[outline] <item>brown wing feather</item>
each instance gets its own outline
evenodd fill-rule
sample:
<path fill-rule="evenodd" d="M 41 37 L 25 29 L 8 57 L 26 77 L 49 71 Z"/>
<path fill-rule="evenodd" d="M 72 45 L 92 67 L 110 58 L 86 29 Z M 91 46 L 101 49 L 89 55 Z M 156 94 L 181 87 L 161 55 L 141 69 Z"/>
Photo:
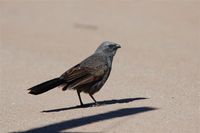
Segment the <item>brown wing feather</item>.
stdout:
<path fill-rule="evenodd" d="M 94 68 L 84 67 L 80 67 L 80 65 L 77 65 L 73 67 L 64 73 L 62 76 L 67 82 L 67 85 L 62 89 L 65 90 L 68 88 L 72 88 L 75 89 L 80 87 L 83 86 L 84 86 L 91 83 L 95 83 L 95 82 L 100 80 L 100 78 L 101 80 L 104 74 L 104 71 L 100 69 Z"/>
<path fill-rule="evenodd" d="M 72 82 L 72 81 L 84 76 L 88 75 L 88 72 L 83 69 L 80 68 L 80 65 L 77 65 L 73 67 L 67 71 L 63 74 L 62 75 L 61 77 L 67 81 L 68 82 Z"/>

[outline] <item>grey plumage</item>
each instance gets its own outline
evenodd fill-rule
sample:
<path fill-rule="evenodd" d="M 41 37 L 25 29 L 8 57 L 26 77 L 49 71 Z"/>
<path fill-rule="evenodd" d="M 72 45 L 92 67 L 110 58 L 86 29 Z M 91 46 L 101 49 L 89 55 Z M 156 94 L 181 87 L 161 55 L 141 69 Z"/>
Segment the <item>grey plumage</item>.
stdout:
<path fill-rule="evenodd" d="M 60 77 L 43 83 L 33 87 L 29 89 L 31 91 L 28 93 L 36 95 L 43 93 L 58 86 L 63 86 L 63 90 L 72 89 L 77 90 L 77 93 L 79 97 L 80 103 L 82 106 L 83 104 L 80 94 L 82 92 L 88 93 L 94 101 L 96 104 L 96 101 L 93 96 L 93 94 L 94 94 L 100 90 L 108 78 L 109 77 L 112 66 L 112 64 L 113 58 L 116 53 L 117 49 L 122 47 L 120 45 L 115 43 L 106 41 L 101 44 L 92 55 L 87 58 L 61 75 Z"/>

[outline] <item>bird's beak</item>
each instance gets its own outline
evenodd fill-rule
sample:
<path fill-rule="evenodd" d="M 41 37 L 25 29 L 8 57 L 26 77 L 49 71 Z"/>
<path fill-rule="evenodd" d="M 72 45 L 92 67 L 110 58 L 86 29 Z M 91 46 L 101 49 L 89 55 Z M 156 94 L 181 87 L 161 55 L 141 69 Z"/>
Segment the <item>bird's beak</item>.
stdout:
<path fill-rule="evenodd" d="M 117 49 L 120 48 L 122 47 L 118 44 L 116 44 L 116 47 Z"/>

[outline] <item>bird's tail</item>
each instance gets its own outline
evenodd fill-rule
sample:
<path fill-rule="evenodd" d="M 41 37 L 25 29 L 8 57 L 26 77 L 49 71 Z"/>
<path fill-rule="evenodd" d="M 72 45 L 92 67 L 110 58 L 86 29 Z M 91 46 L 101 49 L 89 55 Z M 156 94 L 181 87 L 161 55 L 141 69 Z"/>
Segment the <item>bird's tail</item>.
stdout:
<path fill-rule="evenodd" d="M 50 80 L 35 86 L 27 90 L 31 90 L 30 91 L 29 93 L 35 95 L 37 95 L 43 93 L 52 89 L 66 82 L 64 80 L 59 78 L 55 78 L 55 79 Z"/>

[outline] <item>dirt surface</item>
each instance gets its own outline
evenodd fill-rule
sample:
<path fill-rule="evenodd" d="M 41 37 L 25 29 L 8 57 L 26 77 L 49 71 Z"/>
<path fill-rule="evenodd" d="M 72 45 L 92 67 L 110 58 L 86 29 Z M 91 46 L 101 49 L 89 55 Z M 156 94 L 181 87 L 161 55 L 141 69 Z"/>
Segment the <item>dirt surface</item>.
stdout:
<path fill-rule="evenodd" d="M 93 0 L 81 0 L 51 1 L 11 1 L 0 1 L 0 117 L 0 133 L 13 132 L 76 132 L 91 133 L 95 132 L 116 133 L 199 133 L 200 100 L 199 96 L 200 76 L 200 44 L 199 40 L 200 36 L 200 4 L 198 1 L 186 0 L 133 0 L 119 1 L 111 0 L 107 1 Z M 82 94 L 83 102 L 88 104 L 86 108 L 79 108 L 79 102 L 78 97 L 75 91 L 67 91 L 63 92 L 61 88 L 57 88 L 44 94 L 38 96 L 34 96 L 27 94 L 27 89 L 37 84 L 60 75 L 69 68 L 73 66 L 94 52 L 98 45 L 105 40 L 113 41 L 119 43 L 122 47 L 117 53 L 114 59 L 112 72 L 105 86 L 94 96 L 101 104 L 97 107 L 91 106 L 92 100 L 87 94 Z"/>

